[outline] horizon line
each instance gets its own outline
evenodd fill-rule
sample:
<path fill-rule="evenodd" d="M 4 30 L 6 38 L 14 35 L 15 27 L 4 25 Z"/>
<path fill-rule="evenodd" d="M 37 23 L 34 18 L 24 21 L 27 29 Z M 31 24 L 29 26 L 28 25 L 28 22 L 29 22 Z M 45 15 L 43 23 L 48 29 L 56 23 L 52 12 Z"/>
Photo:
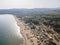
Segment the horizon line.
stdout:
<path fill-rule="evenodd" d="M 0 8 L 1 9 L 42 9 L 40 8 Z M 52 7 L 55 8 L 60 8 L 60 7 Z M 45 8 L 46 9 L 53 9 L 51 8 Z M 43 9 L 44 9 L 44 8 L 43 8 Z"/>

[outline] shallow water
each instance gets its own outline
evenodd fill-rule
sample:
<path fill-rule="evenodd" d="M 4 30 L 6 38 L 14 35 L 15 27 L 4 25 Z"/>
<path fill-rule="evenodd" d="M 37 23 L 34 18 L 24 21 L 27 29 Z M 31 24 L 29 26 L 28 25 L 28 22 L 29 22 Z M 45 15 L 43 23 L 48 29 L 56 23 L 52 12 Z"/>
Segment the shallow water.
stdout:
<path fill-rule="evenodd" d="M 9 14 L 5 15 L 0 15 L 0 45 L 21 45 L 19 44 L 23 43 L 23 39 L 21 33 L 20 35 L 20 30 L 18 26 L 17 27 L 17 23 L 13 15 L 7 15 Z"/>

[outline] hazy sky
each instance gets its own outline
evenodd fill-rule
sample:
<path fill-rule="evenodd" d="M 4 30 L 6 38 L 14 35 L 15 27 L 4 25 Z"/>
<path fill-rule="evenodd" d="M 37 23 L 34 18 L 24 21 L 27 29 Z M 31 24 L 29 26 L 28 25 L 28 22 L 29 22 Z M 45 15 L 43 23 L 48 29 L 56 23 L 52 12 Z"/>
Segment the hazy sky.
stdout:
<path fill-rule="evenodd" d="M 0 0 L 0 9 L 7 8 L 53 8 L 60 7 L 60 0 Z"/>

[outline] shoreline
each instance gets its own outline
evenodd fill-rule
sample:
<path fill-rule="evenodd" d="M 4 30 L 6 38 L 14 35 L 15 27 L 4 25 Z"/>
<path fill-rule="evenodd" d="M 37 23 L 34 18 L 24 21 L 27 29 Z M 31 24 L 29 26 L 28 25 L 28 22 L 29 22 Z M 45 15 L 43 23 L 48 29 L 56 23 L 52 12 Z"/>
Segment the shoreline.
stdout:
<path fill-rule="evenodd" d="M 18 28 L 19 27 L 21 35 L 22 35 L 23 40 L 23 44 L 21 45 L 25 45 L 25 41 L 24 36 L 21 30 L 21 26 L 20 28 L 21 25 L 18 23 L 20 23 L 19 19 L 15 16 L 14 17 L 17 23 Z"/>
<path fill-rule="evenodd" d="M 28 28 L 30 27 L 26 25 L 23 20 L 18 19 L 20 18 L 15 17 L 15 18 L 17 22 L 17 24 L 20 28 L 20 33 L 22 34 L 23 38 L 23 45 L 38 45 L 37 40 L 38 39 L 33 36 L 35 35 L 30 32 L 32 32 L 30 28 Z"/>

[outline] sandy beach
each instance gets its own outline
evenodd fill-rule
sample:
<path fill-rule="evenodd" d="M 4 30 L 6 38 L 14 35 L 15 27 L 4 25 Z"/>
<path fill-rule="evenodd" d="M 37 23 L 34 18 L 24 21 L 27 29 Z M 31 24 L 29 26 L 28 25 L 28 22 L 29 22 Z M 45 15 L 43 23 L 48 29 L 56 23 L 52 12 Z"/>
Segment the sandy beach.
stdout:
<path fill-rule="evenodd" d="M 28 25 L 25 24 L 24 21 L 21 20 L 16 17 L 15 16 L 17 23 L 17 24 L 20 28 L 20 33 L 22 34 L 23 38 L 23 45 L 38 45 L 37 41 L 37 37 L 36 39 L 35 37 L 31 30 L 28 26 Z"/>

